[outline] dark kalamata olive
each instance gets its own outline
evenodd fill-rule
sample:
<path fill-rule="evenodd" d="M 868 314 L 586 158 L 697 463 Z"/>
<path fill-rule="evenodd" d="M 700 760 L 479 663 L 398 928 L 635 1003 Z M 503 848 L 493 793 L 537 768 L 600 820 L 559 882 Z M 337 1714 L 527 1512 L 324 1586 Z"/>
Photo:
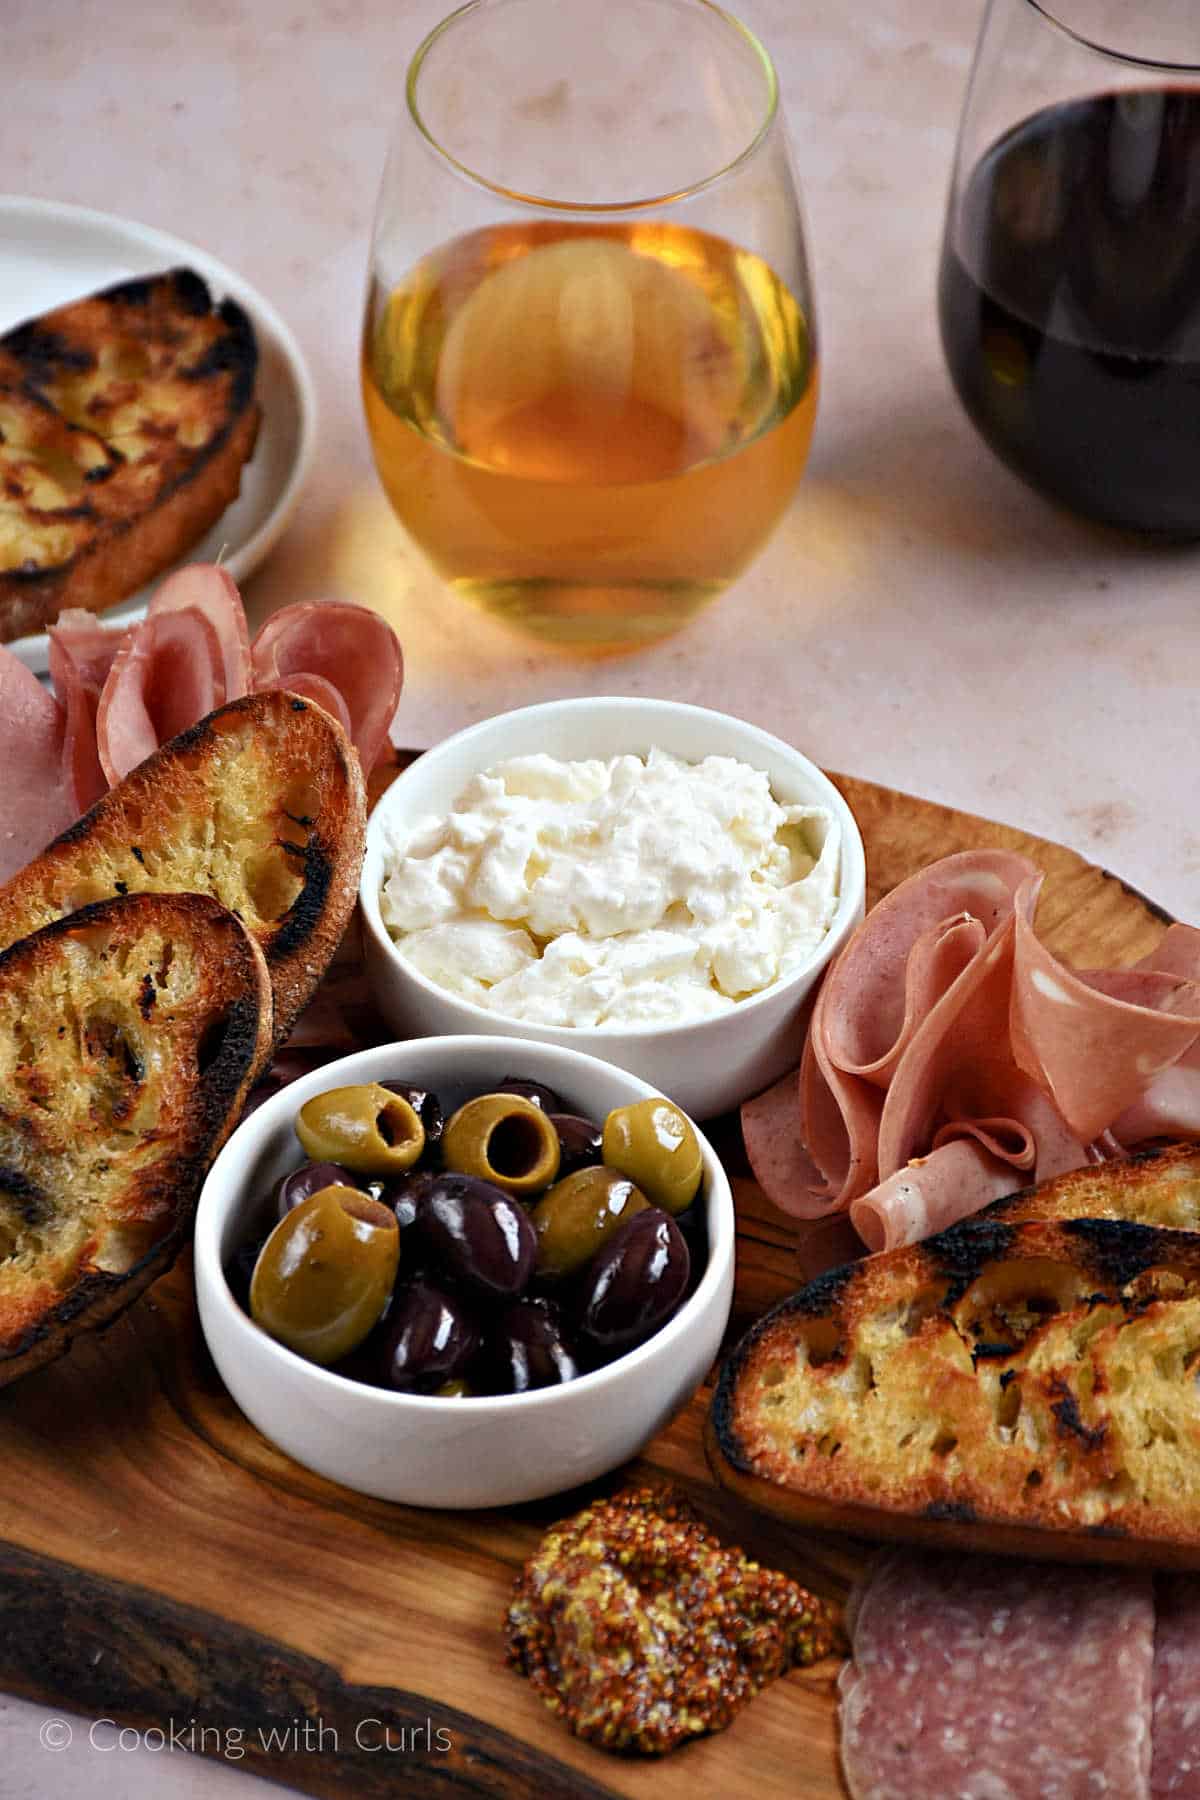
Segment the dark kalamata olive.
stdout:
<path fill-rule="evenodd" d="M 567 1113 L 550 1113 L 549 1118 L 557 1133 L 561 1148 L 559 1175 L 560 1180 L 584 1168 L 601 1162 L 602 1127 L 597 1122 L 579 1115 Z"/>
<path fill-rule="evenodd" d="M 280 1179 L 274 1191 L 274 1217 L 280 1219 L 315 1193 L 328 1186 L 358 1187 L 362 1186 L 350 1172 L 341 1165 L 331 1162 L 306 1162 Z"/>
<path fill-rule="evenodd" d="M 708 1264 L 709 1244 L 706 1205 L 702 1196 L 696 1199 L 691 1206 L 673 1217 L 688 1247 L 690 1262 L 690 1272 L 687 1290 L 689 1294 L 696 1288 Z"/>
<path fill-rule="evenodd" d="M 384 1081 L 380 1085 L 408 1101 L 419 1118 L 424 1129 L 426 1154 L 440 1142 L 444 1124 L 444 1112 L 438 1097 L 434 1092 L 423 1087 L 410 1085 L 398 1082 Z"/>
<path fill-rule="evenodd" d="M 690 1261 L 687 1245 L 672 1217 L 662 1209 L 652 1208 L 637 1213 L 617 1230 L 585 1271 L 579 1302 L 579 1327 L 586 1346 L 606 1357 L 621 1354 L 644 1341 L 662 1326 L 678 1306 L 688 1284 Z"/>
<path fill-rule="evenodd" d="M 553 1090 L 543 1084 L 512 1076 L 508 1076 L 494 1085 L 488 1092 L 517 1095 L 529 1101 L 547 1113 L 560 1113 L 566 1110 L 562 1098 Z"/>
<path fill-rule="evenodd" d="M 225 1267 L 226 1281 L 237 1304 L 248 1314 L 250 1310 L 249 1292 L 254 1269 L 265 1238 L 256 1238 L 253 1242 L 244 1245 L 235 1252 Z"/>
<path fill-rule="evenodd" d="M 461 1377 L 480 1349 L 481 1331 L 462 1298 L 426 1278 L 398 1286 L 377 1352 L 380 1383 L 395 1390 L 429 1392 Z"/>
<path fill-rule="evenodd" d="M 486 1378 L 496 1391 L 520 1393 L 572 1381 L 580 1371 L 576 1359 L 565 1341 L 558 1309 L 550 1300 L 532 1296 L 512 1304 L 503 1311 L 489 1336 L 486 1354 Z"/>
<path fill-rule="evenodd" d="M 525 1290 L 533 1272 L 537 1250 L 536 1233 L 522 1205 L 491 1183 L 475 1176 L 447 1173 L 437 1176 L 420 1200 L 417 1227 L 426 1249 L 442 1270 L 478 1293 L 493 1298 L 514 1298 Z"/>
<path fill-rule="evenodd" d="M 403 1234 L 417 1219 L 422 1201 L 427 1196 L 438 1177 L 433 1171 L 417 1170 L 402 1176 L 394 1181 L 380 1184 L 378 1196 L 384 1204 L 391 1206 L 395 1212 L 400 1229 Z"/>

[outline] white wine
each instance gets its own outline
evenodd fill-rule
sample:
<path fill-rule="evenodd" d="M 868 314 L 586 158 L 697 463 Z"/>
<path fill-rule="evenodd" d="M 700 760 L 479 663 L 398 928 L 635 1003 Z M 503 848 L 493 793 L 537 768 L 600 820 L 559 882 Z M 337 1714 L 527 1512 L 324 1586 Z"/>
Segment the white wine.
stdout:
<path fill-rule="evenodd" d="M 817 404 L 817 365 L 808 323 L 792 294 L 762 260 L 714 236 L 676 225 L 577 226 L 540 222 L 481 230 L 436 250 L 390 293 L 373 286 L 363 333 L 363 383 L 366 414 L 380 477 L 401 521 L 456 591 L 497 615 L 546 637 L 579 644 L 611 645 L 664 635 L 723 590 L 762 546 L 794 492 L 808 454 Z"/>

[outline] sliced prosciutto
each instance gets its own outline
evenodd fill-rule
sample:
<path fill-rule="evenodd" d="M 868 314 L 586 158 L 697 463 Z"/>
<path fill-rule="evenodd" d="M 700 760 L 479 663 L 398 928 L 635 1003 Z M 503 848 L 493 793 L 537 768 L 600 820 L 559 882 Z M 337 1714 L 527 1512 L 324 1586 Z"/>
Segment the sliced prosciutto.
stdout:
<path fill-rule="evenodd" d="M 104 684 L 127 635 L 100 624 L 93 613 L 80 609 L 66 609 L 49 629 L 49 672 L 54 689 L 65 715 L 64 772 L 78 813 L 87 810 L 107 789 L 108 784 L 98 753 L 96 719 Z"/>
<path fill-rule="evenodd" d="M 1108 1795 L 1111 1800 L 1150 1800 L 1154 1614 L 1151 1576 L 1141 1571 L 1043 1565 L 983 1557 L 899 1553 L 885 1557 L 868 1576 L 852 1610 L 853 1661 L 840 1674 L 841 1759 L 851 1800 L 1077 1800 Z"/>
<path fill-rule="evenodd" d="M 245 615 L 236 585 L 222 569 L 195 564 L 174 574 L 153 594 L 144 620 L 127 635 L 106 678 L 97 709 L 96 736 L 99 762 L 110 784 L 119 780 L 165 742 L 228 701 L 242 697 L 248 691 L 249 653 Z"/>
<path fill-rule="evenodd" d="M 342 601 L 300 602 L 271 615 L 255 638 L 251 653 L 253 687 L 257 689 L 282 687 L 312 699 L 340 718 L 357 750 L 365 772 L 369 772 L 385 746 L 402 687 L 403 663 L 399 642 L 386 620 L 368 609 Z"/>
<path fill-rule="evenodd" d="M 66 715 L 53 696 L 11 652 L 0 649 L 0 763 L 3 799 L 0 814 L 0 882 L 5 882 L 77 817 L 79 811 L 64 760 Z"/>

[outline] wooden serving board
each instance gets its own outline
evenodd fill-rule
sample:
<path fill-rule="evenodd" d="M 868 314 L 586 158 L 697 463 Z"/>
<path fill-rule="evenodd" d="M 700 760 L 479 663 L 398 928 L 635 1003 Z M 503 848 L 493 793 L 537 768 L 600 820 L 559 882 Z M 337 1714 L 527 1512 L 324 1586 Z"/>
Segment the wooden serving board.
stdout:
<path fill-rule="evenodd" d="M 503 1660 L 500 1628 L 514 1574 L 548 1523 L 634 1474 L 672 1477 L 723 1534 L 823 1593 L 842 1596 L 871 1547 L 802 1535 L 748 1512 L 714 1486 L 701 1449 L 707 1394 L 701 1391 L 636 1464 L 583 1492 L 504 1512 L 421 1512 L 363 1498 L 312 1475 L 272 1448 L 238 1412 L 216 1375 L 199 1334 L 187 1257 L 104 1335 L 82 1341 L 69 1357 L 0 1393 L 0 1605 L 0 1688 L 92 1716 L 183 1734 L 185 1744 L 314 1795 L 448 1794 L 681 1797 L 748 1793 L 828 1800 L 843 1793 L 836 1763 L 835 1661 L 787 1677 L 758 1697 L 727 1731 L 656 1761 L 617 1759 L 574 1740 Z M 1150 951 L 1168 916 L 1129 887 L 1061 846 L 856 779 L 835 777 L 859 820 L 867 848 L 871 903 L 924 863 L 955 850 L 996 844 L 1026 852 L 1048 875 L 1038 926 L 1049 945 L 1073 963 L 1122 965 Z M 740 1220 L 733 1334 L 797 1284 L 787 1222 L 769 1207 L 749 1177 L 734 1119 L 713 1132 L 733 1178 Z"/>

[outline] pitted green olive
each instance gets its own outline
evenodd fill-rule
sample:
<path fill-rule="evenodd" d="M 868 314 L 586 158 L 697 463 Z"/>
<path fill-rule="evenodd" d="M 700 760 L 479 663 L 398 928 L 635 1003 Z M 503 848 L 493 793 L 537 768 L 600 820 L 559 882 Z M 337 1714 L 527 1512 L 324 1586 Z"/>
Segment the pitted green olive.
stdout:
<path fill-rule="evenodd" d="M 399 1173 L 411 1167 L 423 1153 L 426 1135 L 420 1118 L 408 1100 L 377 1083 L 334 1088 L 311 1098 L 300 1110 L 294 1127 L 306 1154 L 315 1161 L 333 1161 L 356 1173 L 380 1176 Z"/>
<path fill-rule="evenodd" d="M 648 1197 L 651 1203 L 675 1215 L 687 1209 L 699 1189 L 703 1168 L 700 1147 L 694 1131 L 686 1116 L 668 1100 L 651 1098 L 612 1110 L 605 1120 L 602 1137 L 603 1163 L 631 1178 Z"/>
<path fill-rule="evenodd" d="M 250 1285 L 250 1314 L 269 1335 L 311 1361 L 330 1365 L 359 1345 L 380 1317 L 393 1288 L 399 1258 L 399 1230 L 393 1210 L 355 1189 L 334 1184 L 318 1191 L 286 1214 L 269 1235 L 258 1257 Z"/>
<path fill-rule="evenodd" d="M 547 1187 L 558 1174 L 561 1150 L 558 1134 L 544 1110 L 522 1097 L 505 1092 L 477 1096 L 458 1109 L 444 1126 L 441 1148 L 444 1165 L 450 1170 L 483 1178 L 513 1196 L 531 1195 Z"/>
<path fill-rule="evenodd" d="M 613 1169 L 597 1165 L 580 1170 L 557 1183 L 534 1207 L 530 1216 L 538 1238 L 537 1273 L 555 1277 L 568 1275 L 583 1267 L 626 1219 L 647 1208 L 647 1199 L 633 1182 Z"/>

